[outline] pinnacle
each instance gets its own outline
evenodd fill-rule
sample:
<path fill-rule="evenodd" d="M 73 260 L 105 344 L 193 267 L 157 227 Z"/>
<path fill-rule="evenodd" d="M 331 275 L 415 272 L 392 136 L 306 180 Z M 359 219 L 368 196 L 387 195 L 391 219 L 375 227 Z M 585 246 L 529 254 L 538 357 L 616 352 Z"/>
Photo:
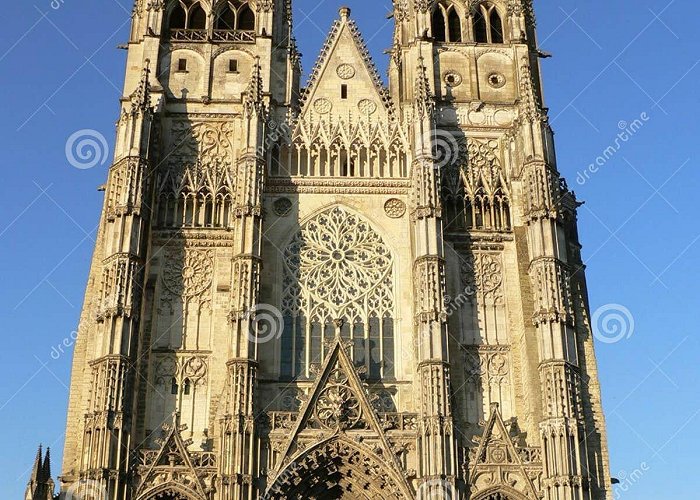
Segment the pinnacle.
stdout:
<path fill-rule="evenodd" d="M 349 18 L 351 13 L 351 9 L 347 6 L 343 6 L 339 9 L 339 13 L 341 20 L 345 21 Z"/>
<path fill-rule="evenodd" d="M 50 452 L 50 448 L 47 448 L 42 468 L 42 480 L 46 481 L 51 479 L 51 465 Z"/>

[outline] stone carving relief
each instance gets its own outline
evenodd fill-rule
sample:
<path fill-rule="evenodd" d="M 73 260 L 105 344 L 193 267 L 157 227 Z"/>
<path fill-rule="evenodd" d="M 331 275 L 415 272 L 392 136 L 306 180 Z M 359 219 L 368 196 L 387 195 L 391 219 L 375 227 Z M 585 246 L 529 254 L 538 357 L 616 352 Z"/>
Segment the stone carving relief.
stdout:
<path fill-rule="evenodd" d="M 407 210 L 406 204 L 401 200 L 394 198 L 388 200 L 385 204 L 384 208 L 385 212 L 388 217 L 397 219 L 403 217 Z"/>
<path fill-rule="evenodd" d="M 374 114 L 378 108 L 376 102 L 369 99 L 364 99 L 358 102 L 358 108 L 361 114 L 367 116 Z"/>
<path fill-rule="evenodd" d="M 314 101 L 314 109 L 317 113 L 322 114 L 326 114 L 330 113 L 333 108 L 331 101 L 325 98 L 319 98 Z"/>
<path fill-rule="evenodd" d="M 155 385 L 169 387 L 174 379 L 178 385 L 182 385 L 187 379 L 195 386 L 206 385 L 208 376 L 208 357 L 200 355 L 157 355 L 155 361 Z"/>
<path fill-rule="evenodd" d="M 274 213 L 279 217 L 284 217 L 288 216 L 291 212 L 293 207 L 293 202 L 288 198 L 281 198 L 276 200 L 273 204 Z"/>
<path fill-rule="evenodd" d="M 462 284 L 464 288 L 472 292 L 467 295 L 473 300 L 477 298 L 494 302 L 500 302 L 503 297 L 502 285 L 503 279 L 502 265 L 500 255 L 487 253 L 475 253 L 468 257 L 461 259 L 461 264 L 460 269 Z"/>
<path fill-rule="evenodd" d="M 356 427 L 362 416 L 362 409 L 358 397 L 348 383 L 348 378 L 338 366 L 331 373 L 326 385 L 321 391 L 316 402 L 314 415 L 323 428 L 331 430 L 348 430 Z"/>
<path fill-rule="evenodd" d="M 500 180 L 504 175 L 500 154 L 499 143 L 497 139 L 473 139 L 469 138 L 467 145 L 467 162 L 466 173 L 471 185 L 476 185 L 481 178 L 491 187 L 496 186 Z"/>
<path fill-rule="evenodd" d="M 235 164 L 234 144 L 235 126 L 230 122 L 206 122 L 192 123 L 185 121 L 174 121 L 171 128 L 170 164 L 195 163 L 200 162 L 207 166 L 229 167 Z"/>

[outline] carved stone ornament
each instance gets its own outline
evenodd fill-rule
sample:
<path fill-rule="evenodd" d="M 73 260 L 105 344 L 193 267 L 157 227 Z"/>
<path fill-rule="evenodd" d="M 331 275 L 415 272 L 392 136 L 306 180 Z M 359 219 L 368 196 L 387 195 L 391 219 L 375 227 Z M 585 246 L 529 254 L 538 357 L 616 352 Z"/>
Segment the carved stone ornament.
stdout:
<path fill-rule="evenodd" d="M 338 66 L 336 71 L 338 76 L 343 80 L 347 80 L 351 79 L 355 76 L 356 72 L 355 68 L 350 64 L 345 63 Z"/>
<path fill-rule="evenodd" d="M 397 219 L 402 217 L 405 215 L 407 208 L 405 203 L 401 200 L 394 198 L 387 200 L 384 206 L 385 213 L 388 217 Z"/>
<path fill-rule="evenodd" d="M 287 198 L 280 198 L 273 203 L 274 212 L 277 216 L 281 217 L 285 217 L 290 214 L 293 207 L 293 204 L 291 200 Z"/>
<path fill-rule="evenodd" d="M 314 109 L 317 113 L 322 114 L 328 114 L 332 110 L 333 106 L 330 100 L 323 98 L 319 98 L 314 101 Z"/>
<path fill-rule="evenodd" d="M 368 116 L 374 114 L 378 108 L 376 102 L 372 100 L 368 99 L 364 99 L 358 102 L 358 107 L 359 111 L 364 115 Z"/>
<path fill-rule="evenodd" d="M 316 404 L 315 413 L 317 419 L 324 427 L 333 430 L 339 429 L 344 430 L 353 428 L 359 421 L 362 415 L 360 402 L 353 390 L 348 384 L 348 379 L 338 367 L 331 374 L 328 380 L 327 385 L 320 393 Z"/>
<path fill-rule="evenodd" d="M 476 253 L 471 258 L 463 260 L 460 267 L 462 280 L 462 284 L 467 288 L 471 289 L 482 297 L 501 298 L 501 287 L 503 279 L 502 268 L 499 256 L 486 253 Z"/>
<path fill-rule="evenodd" d="M 171 164 L 194 163 L 199 162 L 206 165 L 217 166 L 231 166 L 234 159 L 234 125 L 229 122 L 208 122 L 192 123 L 185 121 L 175 121 L 172 126 L 171 147 L 172 152 L 168 159 Z"/>

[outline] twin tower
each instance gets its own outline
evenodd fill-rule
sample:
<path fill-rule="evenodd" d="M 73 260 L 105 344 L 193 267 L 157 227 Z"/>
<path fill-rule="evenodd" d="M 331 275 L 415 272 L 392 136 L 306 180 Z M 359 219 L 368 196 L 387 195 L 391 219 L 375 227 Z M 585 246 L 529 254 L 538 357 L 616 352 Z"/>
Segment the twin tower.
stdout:
<path fill-rule="evenodd" d="M 340 10 L 305 87 L 300 87 L 300 55 L 294 42 L 291 0 L 137 0 L 134 11 L 113 164 L 109 171 L 100 226 L 75 350 L 61 485 L 63 499 L 154 500 L 357 499 L 539 500 L 602 500 L 611 498 L 606 439 L 577 226 L 577 200 L 558 173 L 541 85 L 533 10 L 531 0 L 395 0 L 387 88 L 375 68 L 348 7 Z M 295 29 L 314 29 L 306 19 Z"/>

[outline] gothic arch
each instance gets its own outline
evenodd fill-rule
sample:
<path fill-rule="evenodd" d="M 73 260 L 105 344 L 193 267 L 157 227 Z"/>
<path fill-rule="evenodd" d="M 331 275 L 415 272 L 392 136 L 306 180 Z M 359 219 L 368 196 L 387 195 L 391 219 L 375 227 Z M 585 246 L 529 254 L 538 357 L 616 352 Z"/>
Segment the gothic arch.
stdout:
<path fill-rule="evenodd" d="M 267 490 L 265 497 L 271 500 L 313 498 L 320 500 L 328 499 L 377 500 L 407 500 L 415 497 L 404 480 L 392 469 L 386 465 L 388 461 L 386 457 L 380 457 L 362 445 L 342 436 L 336 435 L 313 446 L 295 456 L 278 474 Z"/>
<path fill-rule="evenodd" d="M 458 43 L 462 42 L 462 15 L 456 3 L 444 0 L 434 6 L 431 19 L 432 27 L 432 35 L 436 41 L 445 42 Z"/>
<path fill-rule="evenodd" d="M 477 4 L 472 12 L 472 25 L 474 41 L 478 43 L 501 44 L 505 42 L 505 17 L 498 7 L 493 3 L 487 1 Z"/>
<path fill-rule="evenodd" d="M 232 31 L 236 30 L 251 31 L 255 29 L 256 18 L 254 10 L 249 1 L 241 0 L 224 0 L 219 3 L 214 10 L 215 14 L 214 19 L 214 29 L 219 30 Z"/>
<path fill-rule="evenodd" d="M 198 0 L 172 0 L 168 6 L 167 12 L 168 28 L 172 30 L 185 29 L 197 29 L 199 30 L 206 29 L 208 14 L 202 3 Z"/>
<path fill-rule="evenodd" d="M 527 500 L 526 496 L 512 488 L 504 485 L 500 485 L 489 488 L 479 493 L 473 497 L 473 500 Z"/>
<path fill-rule="evenodd" d="M 192 489 L 177 483 L 164 483 L 148 490 L 139 496 L 136 500 L 206 500 L 204 497 Z"/>

